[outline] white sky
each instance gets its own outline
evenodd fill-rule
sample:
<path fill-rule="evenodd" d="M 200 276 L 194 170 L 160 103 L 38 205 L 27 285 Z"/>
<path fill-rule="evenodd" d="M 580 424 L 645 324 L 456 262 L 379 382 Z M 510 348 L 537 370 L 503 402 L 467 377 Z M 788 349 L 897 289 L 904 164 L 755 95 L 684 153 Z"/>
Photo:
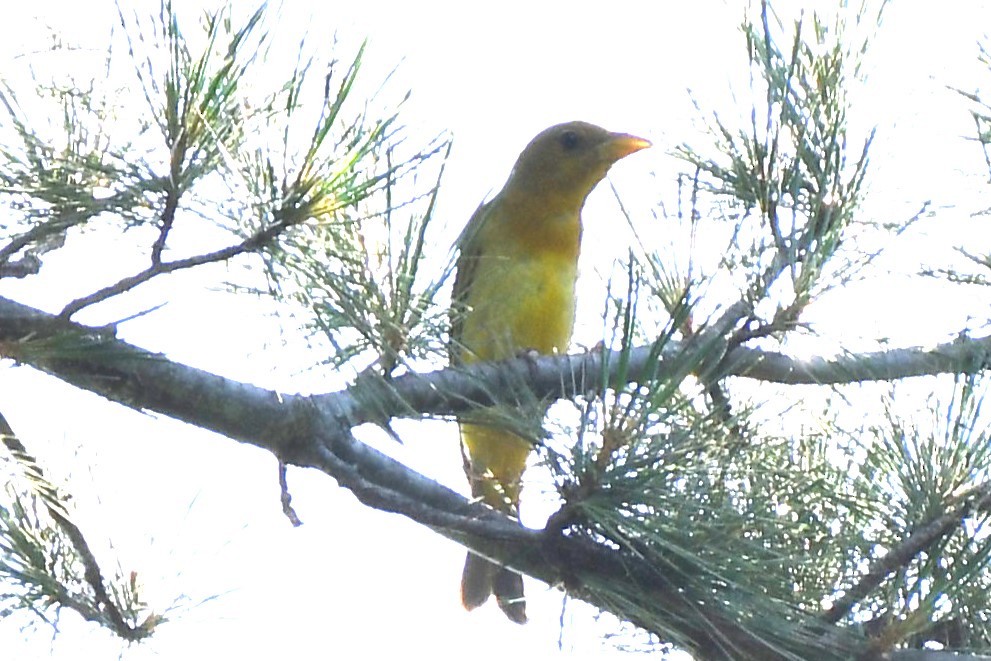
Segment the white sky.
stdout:
<path fill-rule="evenodd" d="M 429 654 L 432 658 L 530 658 L 557 653 L 562 598 L 538 583 L 528 583 L 531 623 L 523 628 L 507 623 L 493 605 L 468 615 L 459 606 L 458 589 L 464 550 L 401 518 L 365 509 L 330 479 L 313 471 L 292 470 L 289 481 L 304 527 L 293 530 L 280 512 L 274 460 L 264 453 L 177 423 L 129 412 L 22 368 L 4 370 L 0 383 L 1 410 L 44 464 L 71 476 L 81 524 L 95 544 L 107 537 L 126 571 L 137 571 L 153 609 L 167 608 L 181 594 L 196 601 L 221 594 L 207 604 L 178 610 L 151 641 L 123 652 L 123 659 L 290 658 L 303 660 Z M 403 121 L 424 138 L 449 130 L 456 137 L 438 214 L 456 232 L 483 197 L 501 185 L 518 152 L 537 131 L 560 121 L 583 119 L 652 139 L 657 146 L 616 166 L 611 178 L 633 210 L 645 213 L 658 200 L 674 205 L 671 147 L 696 137 L 699 124 L 688 93 L 725 115 L 733 112 L 731 86 L 744 98 L 742 2 L 505 2 L 490 4 L 374 0 L 367 2 L 287 2 L 277 27 L 286 37 L 305 25 L 312 39 L 330 39 L 336 31 L 344 46 L 371 38 L 364 75 L 373 82 L 402 60 L 394 88 L 414 90 Z M 978 185 L 979 155 L 961 138 L 970 130 L 969 117 L 943 84 L 974 88 L 975 43 L 990 16 L 985 3 L 963 3 L 931 12 L 928 3 L 894 3 L 869 59 L 870 83 L 854 118 L 863 128 L 878 124 L 869 211 L 889 221 L 907 217 L 930 197 L 940 205 L 957 204 Z M 183 276 L 174 294 L 153 286 L 144 291 L 149 306 L 170 299 L 165 311 L 127 326 L 125 339 L 202 368 L 287 391 L 329 389 L 286 368 L 300 358 L 281 349 L 271 321 L 241 323 L 238 303 L 202 290 L 195 277 Z M 6 8 L 0 31 L 0 72 L 4 63 L 31 50 L 36 14 L 75 40 L 98 48 L 116 17 L 112 4 L 42 1 Z M 10 659 L 106 658 L 121 651 L 118 643 L 67 616 L 55 640 L 44 627 L 24 632 L 0 621 L 0 647 Z M 852 334 L 873 337 L 916 328 L 919 303 L 930 291 L 921 286 L 894 288 L 883 278 L 876 281 L 871 306 L 849 309 L 849 300 L 820 309 L 824 324 L 836 317 L 861 321 Z M 397 425 L 408 444 L 395 454 L 446 484 L 464 488 L 453 424 Z M 586 278 L 626 252 L 614 226 L 595 222 L 596 217 L 616 218 L 616 203 L 605 186 L 590 197 L 586 213 Z M 581 617 L 561 637 L 567 655 L 597 656 L 610 648 L 598 640 L 611 626 Z M 51 268 L 71 273 L 76 286 L 105 281 L 100 262 L 54 261 Z M 30 304 L 62 294 L 22 283 L 0 283 L 0 292 Z M 598 299 L 580 313 L 593 322 L 579 342 L 593 342 Z M 524 508 L 539 517 L 541 493 L 533 488 L 524 494 Z M 928 242 L 960 230 L 958 222 L 935 229 Z M 202 3 L 176 2 L 179 11 Z M 969 197 L 965 211 L 981 206 Z"/>

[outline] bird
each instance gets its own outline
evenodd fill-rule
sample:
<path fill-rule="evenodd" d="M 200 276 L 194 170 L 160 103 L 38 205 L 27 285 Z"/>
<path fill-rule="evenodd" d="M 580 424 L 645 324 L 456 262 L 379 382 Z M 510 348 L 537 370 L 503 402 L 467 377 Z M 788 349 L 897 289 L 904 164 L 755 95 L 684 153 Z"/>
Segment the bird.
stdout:
<path fill-rule="evenodd" d="M 629 134 L 612 132 L 587 122 L 573 121 L 552 126 L 539 133 L 521 152 L 503 188 L 489 201 L 480 205 L 458 238 L 450 322 L 449 361 L 453 366 L 512 358 L 525 354 L 566 352 L 572 334 L 576 304 L 575 287 L 582 232 L 581 212 L 587 197 L 616 161 L 652 145 L 648 140 Z M 534 444 L 499 426 L 461 420 L 459 426 L 466 472 L 473 497 L 517 519 L 521 479 Z M 521 624 L 527 621 L 522 575 L 469 551 L 462 574 L 461 595 L 463 605 L 469 611 L 485 603 L 492 594 L 508 619 Z"/>

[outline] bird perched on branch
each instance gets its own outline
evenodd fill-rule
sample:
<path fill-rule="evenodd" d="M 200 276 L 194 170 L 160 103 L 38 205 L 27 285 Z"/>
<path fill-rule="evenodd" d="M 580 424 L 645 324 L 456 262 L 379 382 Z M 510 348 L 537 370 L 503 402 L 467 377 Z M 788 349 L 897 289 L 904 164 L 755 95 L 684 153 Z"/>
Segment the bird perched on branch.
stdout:
<path fill-rule="evenodd" d="M 627 134 L 610 132 L 592 124 L 576 121 L 553 126 L 538 134 L 521 153 L 503 189 L 474 213 L 458 241 L 459 255 L 452 299 L 450 358 L 452 365 L 511 358 L 529 350 L 547 354 L 567 350 L 574 322 L 577 266 L 582 230 L 581 211 L 586 198 L 615 162 L 650 145 L 649 141 Z M 460 432 L 473 496 L 502 512 L 518 517 L 520 482 L 532 444 L 513 433 L 495 426 L 461 421 Z M 470 610 L 481 605 L 493 594 L 509 619 L 520 624 L 526 621 L 522 576 L 469 551 L 461 584 L 463 605 Z"/>

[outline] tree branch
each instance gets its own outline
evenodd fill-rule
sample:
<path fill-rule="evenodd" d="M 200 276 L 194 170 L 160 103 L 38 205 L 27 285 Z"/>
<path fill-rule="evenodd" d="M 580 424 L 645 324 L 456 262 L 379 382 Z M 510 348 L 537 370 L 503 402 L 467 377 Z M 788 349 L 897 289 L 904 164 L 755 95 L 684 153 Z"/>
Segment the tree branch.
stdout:
<path fill-rule="evenodd" d="M 836 623 L 844 617 L 891 573 L 906 565 L 921 552 L 928 548 L 937 540 L 947 535 L 960 526 L 967 513 L 974 511 L 986 511 L 991 504 L 991 483 L 985 483 L 971 490 L 969 494 L 948 511 L 935 517 L 920 527 L 899 545 L 875 560 L 858 582 L 820 616 L 825 622 Z"/>
<path fill-rule="evenodd" d="M 59 315 L 65 319 L 69 319 L 77 312 L 84 308 L 130 290 L 158 276 L 209 263 L 225 261 L 241 254 L 257 250 L 273 240 L 283 231 L 294 223 L 286 221 L 277 221 L 240 242 L 215 251 L 169 262 L 161 262 L 158 241 L 153 247 L 153 256 L 152 265 L 140 272 L 124 278 L 113 284 L 70 302 L 64 307 Z M 167 233 L 163 224 L 161 239 Z"/>
<path fill-rule="evenodd" d="M 51 597 L 60 604 L 77 612 L 86 619 L 108 624 L 118 636 L 127 641 L 137 641 L 147 637 L 152 633 L 152 629 L 144 626 L 133 626 L 127 622 L 120 606 L 109 594 L 100 566 L 82 531 L 69 517 L 53 487 L 46 479 L 40 466 L 13 431 L 5 417 L 0 413 L 0 440 L 18 461 L 29 467 L 30 476 L 36 487 L 44 491 L 39 495 L 49 515 L 75 551 L 83 568 L 83 581 L 92 592 L 92 598 L 84 598 L 70 594 L 60 585 L 59 594 Z M 59 585 L 60 581 L 54 580 L 55 585 Z M 47 567 L 38 571 L 48 571 Z"/>
<path fill-rule="evenodd" d="M 726 359 L 729 374 L 783 384 L 809 384 L 828 385 L 876 381 L 886 381 L 911 377 L 951 373 L 976 373 L 987 369 L 991 363 L 991 336 L 973 338 L 963 335 L 954 340 L 929 348 L 917 347 L 893 349 L 827 358 L 821 357 L 798 359 L 782 353 L 743 347 L 731 351 Z"/>
<path fill-rule="evenodd" d="M 686 348 L 681 342 L 671 341 L 656 355 L 651 346 L 632 349 L 626 356 L 616 351 L 516 359 L 404 375 L 391 380 L 367 373 L 346 390 L 307 397 L 280 394 L 168 361 L 165 357 L 115 339 L 113 329 L 83 326 L 0 296 L 0 354 L 31 365 L 72 384 L 135 408 L 149 408 L 197 425 L 220 425 L 218 432 L 241 440 L 258 436 L 252 430 L 265 430 L 260 436 L 268 438 L 271 415 L 307 408 L 335 421 L 335 427 L 343 430 L 369 422 L 381 422 L 395 417 L 452 416 L 472 408 L 497 403 L 494 394 L 525 386 L 539 397 L 569 398 L 602 389 L 604 381 L 613 386 L 621 370 L 631 380 L 660 372 Z M 987 368 L 991 354 L 991 336 L 976 338 L 963 337 L 931 348 L 905 348 L 828 358 L 797 359 L 786 354 L 741 346 L 726 353 L 717 373 L 785 384 L 840 384 L 946 373 L 974 373 Z M 30 350 L 39 342 L 56 338 L 72 347 L 65 358 L 49 346 L 44 353 Z M 277 452 L 281 441 L 259 440 L 258 445 Z M 196 411 L 214 412 L 205 420 Z M 232 411 L 232 402 L 244 403 Z"/>
<path fill-rule="evenodd" d="M 319 468 L 348 489 L 364 504 L 408 517 L 507 566 L 554 585 L 563 585 L 574 595 L 660 635 L 670 628 L 650 613 L 690 612 L 699 619 L 678 623 L 687 639 L 678 642 L 710 658 L 784 658 L 780 641 L 759 640 L 741 624 L 695 603 L 689 604 L 673 578 L 643 560 L 634 550 L 609 548 L 573 532 L 534 531 L 415 472 L 390 457 L 354 439 L 350 430 L 356 425 L 397 416 L 452 415 L 471 407 L 493 403 L 493 394 L 508 385 L 530 387 L 540 396 L 568 397 L 601 388 L 604 374 L 614 381 L 619 370 L 619 353 L 609 352 L 521 359 L 408 375 L 390 381 L 368 375 L 343 391 L 315 396 L 285 395 L 183 365 L 114 338 L 113 329 L 87 327 L 0 297 L 0 354 L 137 410 L 152 410 L 270 451 L 287 464 Z M 726 355 L 721 373 L 797 383 L 838 382 L 838 374 L 850 381 L 941 371 L 964 371 L 984 367 L 990 339 L 963 340 L 931 350 L 907 349 L 826 360 L 801 361 L 754 349 L 736 348 Z M 848 656 L 865 645 L 851 629 L 830 629 L 826 636 L 807 618 L 795 618 L 795 646 L 814 636 L 832 651 Z M 673 341 L 659 355 L 660 366 L 646 364 L 650 348 L 636 349 L 624 368 L 633 378 L 649 369 L 654 375 L 684 347 Z M 643 604 L 617 604 L 601 598 L 595 582 L 630 586 L 626 594 L 643 594 Z M 898 652 L 885 657 L 872 653 L 861 658 L 899 658 Z"/>

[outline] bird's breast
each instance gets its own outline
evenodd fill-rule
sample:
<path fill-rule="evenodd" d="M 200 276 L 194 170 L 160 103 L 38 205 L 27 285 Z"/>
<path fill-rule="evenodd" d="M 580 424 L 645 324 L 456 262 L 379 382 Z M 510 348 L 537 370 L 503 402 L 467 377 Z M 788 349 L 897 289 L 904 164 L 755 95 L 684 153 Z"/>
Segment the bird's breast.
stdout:
<path fill-rule="evenodd" d="M 575 310 L 575 283 L 577 271 L 577 252 L 543 251 L 532 252 L 523 250 L 479 257 L 473 282 L 466 301 L 472 311 L 465 319 L 461 340 L 473 360 L 494 360 L 512 357 L 524 350 L 532 349 L 544 354 L 566 350 L 571 336 Z"/>

